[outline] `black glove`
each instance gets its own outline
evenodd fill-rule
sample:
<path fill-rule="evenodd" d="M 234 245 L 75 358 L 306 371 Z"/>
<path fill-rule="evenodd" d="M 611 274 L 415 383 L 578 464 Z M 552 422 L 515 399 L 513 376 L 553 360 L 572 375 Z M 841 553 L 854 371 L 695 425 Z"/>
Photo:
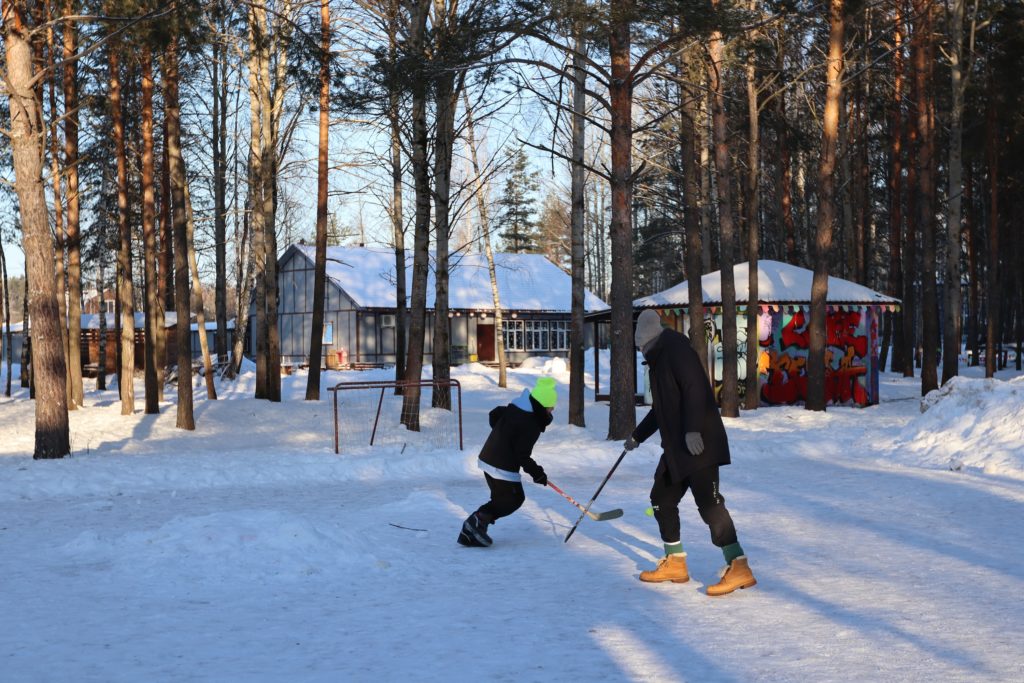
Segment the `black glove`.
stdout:
<path fill-rule="evenodd" d="M 532 475 L 533 482 L 537 484 L 542 486 L 546 486 L 548 481 L 546 473 L 541 469 L 536 473 Z"/>
<path fill-rule="evenodd" d="M 639 443 L 632 434 L 624 443 L 623 446 L 624 450 L 630 451 L 636 448 L 639 444 Z"/>

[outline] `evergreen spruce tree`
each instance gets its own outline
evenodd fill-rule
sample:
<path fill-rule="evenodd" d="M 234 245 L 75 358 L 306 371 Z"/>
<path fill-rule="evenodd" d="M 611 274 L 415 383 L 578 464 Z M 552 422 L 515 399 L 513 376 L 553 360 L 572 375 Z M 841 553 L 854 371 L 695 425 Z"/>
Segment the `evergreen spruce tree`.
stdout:
<path fill-rule="evenodd" d="M 522 145 L 510 153 L 510 167 L 499 204 L 500 208 L 497 223 L 498 229 L 506 250 L 515 253 L 537 253 L 539 238 L 535 213 L 536 193 L 539 189 L 538 172 L 530 170 L 529 162 Z"/>

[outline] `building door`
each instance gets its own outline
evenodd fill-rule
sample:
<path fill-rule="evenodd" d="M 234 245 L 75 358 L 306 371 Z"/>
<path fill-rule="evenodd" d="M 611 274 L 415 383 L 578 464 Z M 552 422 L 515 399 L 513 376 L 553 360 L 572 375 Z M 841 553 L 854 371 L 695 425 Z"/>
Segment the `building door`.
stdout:
<path fill-rule="evenodd" d="M 477 335 L 477 354 L 479 362 L 493 362 L 495 359 L 495 328 L 494 324 L 478 324 L 476 329 Z"/>

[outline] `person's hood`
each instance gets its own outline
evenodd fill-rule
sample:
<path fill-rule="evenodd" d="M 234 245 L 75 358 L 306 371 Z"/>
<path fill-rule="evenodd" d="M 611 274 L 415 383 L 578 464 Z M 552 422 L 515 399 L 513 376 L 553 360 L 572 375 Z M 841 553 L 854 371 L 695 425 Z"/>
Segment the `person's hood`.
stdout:
<path fill-rule="evenodd" d="M 516 399 L 511 402 L 511 405 L 529 414 L 532 414 L 541 422 L 541 432 L 552 422 L 553 418 L 552 414 L 534 398 L 531 395 L 531 389 L 524 389 L 522 393 Z"/>

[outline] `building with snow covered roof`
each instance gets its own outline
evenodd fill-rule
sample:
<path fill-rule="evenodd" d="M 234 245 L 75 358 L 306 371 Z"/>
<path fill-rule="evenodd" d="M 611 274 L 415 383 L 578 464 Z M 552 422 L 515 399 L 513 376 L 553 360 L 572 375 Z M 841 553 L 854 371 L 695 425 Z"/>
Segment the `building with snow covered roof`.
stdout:
<path fill-rule="evenodd" d="M 327 252 L 325 313 L 323 340 L 324 364 L 383 365 L 396 363 L 396 259 L 394 249 L 358 247 L 329 247 Z M 515 365 L 532 356 L 568 356 L 571 304 L 571 277 L 542 255 L 499 253 L 494 255 L 507 361 Z M 470 361 L 490 362 L 497 360 L 497 334 L 489 269 L 485 255 L 477 253 L 452 253 L 449 265 L 449 304 L 451 359 L 454 364 Z M 315 247 L 297 244 L 290 246 L 278 260 L 278 304 L 282 363 L 298 365 L 307 363 L 312 322 Z M 425 354 L 431 356 L 435 284 L 433 268 L 428 275 L 426 298 L 427 316 Z M 608 308 L 603 301 L 588 291 L 585 295 L 585 311 Z M 407 298 L 411 296 L 412 263 L 411 253 L 406 263 Z"/>
<path fill-rule="evenodd" d="M 761 402 L 772 404 L 801 404 L 807 396 L 806 360 L 809 350 L 810 307 L 813 271 L 772 260 L 758 260 L 758 370 Z M 826 401 L 833 404 L 873 405 L 878 402 L 880 323 L 883 312 L 899 310 L 900 301 L 853 282 L 830 276 L 828 280 L 826 334 Z M 705 338 L 708 344 L 709 373 L 718 393 L 721 388 L 723 361 L 721 271 L 716 271 L 701 277 L 702 300 L 705 307 Z M 689 335 L 689 281 L 684 281 L 668 289 L 633 301 L 634 317 L 645 309 L 657 309 L 665 325 Z M 737 314 L 737 333 L 740 393 L 745 390 L 747 333 L 746 314 L 749 299 L 749 262 L 734 265 Z M 588 314 L 588 320 L 599 322 L 603 313 Z"/>

